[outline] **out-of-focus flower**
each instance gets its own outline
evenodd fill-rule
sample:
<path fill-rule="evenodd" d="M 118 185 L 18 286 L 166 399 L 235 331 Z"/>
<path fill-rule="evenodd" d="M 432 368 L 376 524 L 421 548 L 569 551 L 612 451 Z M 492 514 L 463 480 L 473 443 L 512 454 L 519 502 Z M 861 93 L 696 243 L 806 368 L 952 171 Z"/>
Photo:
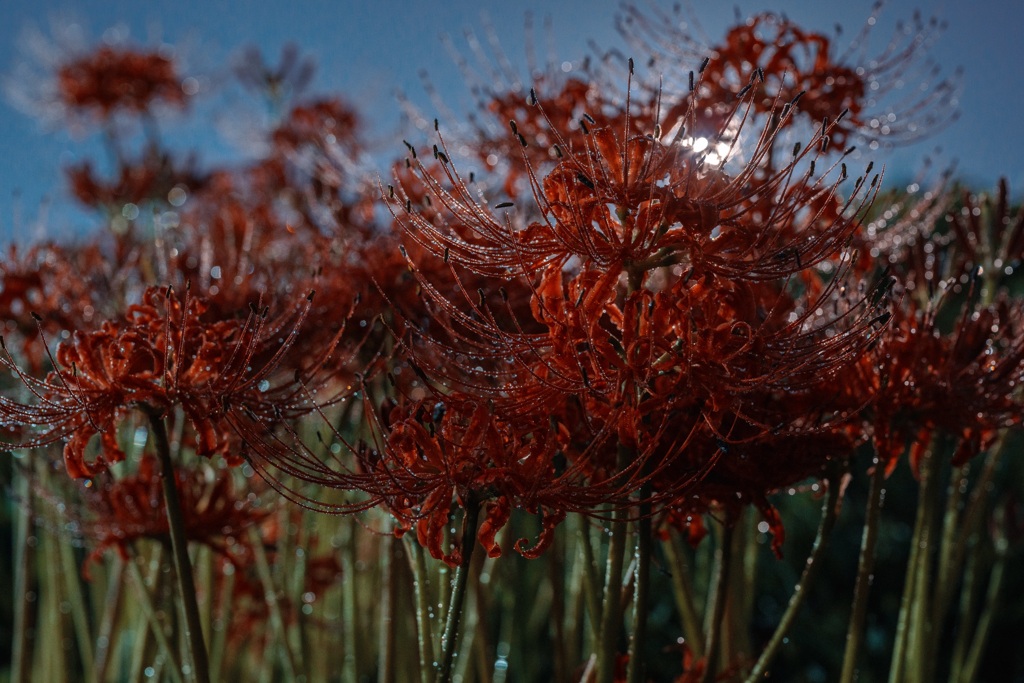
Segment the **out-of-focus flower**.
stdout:
<path fill-rule="evenodd" d="M 37 30 L 26 31 L 21 40 L 24 57 L 5 84 L 6 93 L 13 104 L 44 122 L 51 123 L 63 122 L 74 126 L 120 124 L 132 118 L 150 118 L 169 110 L 183 110 L 200 88 L 198 79 L 187 76 L 183 58 L 169 46 L 149 47 L 130 44 L 126 31 L 111 29 L 100 44 L 90 44 L 79 24 L 73 21 L 63 21 L 54 25 L 52 38 Z"/>
<path fill-rule="evenodd" d="M 960 465 L 988 448 L 1000 429 L 1020 424 L 1022 412 L 1019 388 L 1024 380 L 1024 304 L 1002 298 L 987 307 L 965 302 L 951 332 L 943 332 L 939 304 L 920 310 L 911 302 L 896 312 L 891 327 L 883 334 L 875 351 L 862 359 L 863 380 L 873 398 L 873 428 L 877 451 L 890 472 L 907 449 L 914 470 L 934 434 L 941 433 L 953 438 L 958 446 L 953 460 Z"/>
<path fill-rule="evenodd" d="M 641 54 L 652 54 L 655 67 L 663 71 L 674 92 L 685 93 L 687 80 L 695 90 L 703 122 L 698 122 L 698 129 L 716 129 L 724 118 L 729 118 L 733 95 L 757 79 L 765 83 L 760 95 L 752 100 L 756 113 L 772 115 L 785 103 L 799 101 L 800 116 L 812 126 L 846 113 L 841 123 L 832 129 L 833 142 L 840 147 L 857 137 L 868 140 L 873 150 L 881 143 L 906 144 L 933 133 L 955 120 L 960 76 L 942 77 L 926 56 L 928 48 L 943 28 L 935 18 L 926 23 L 917 13 L 911 22 L 900 23 L 888 45 L 876 56 L 865 54 L 870 30 L 877 22 L 877 8 L 846 51 L 837 54 L 832 37 L 804 29 L 783 15 L 760 13 L 733 27 L 721 43 L 710 45 L 678 4 L 671 12 L 627 6 L 618 24 L 623 35 Z M 673 112 L 685 110 L 689 105 L 684 102 L 670 107 L 666 119 L 681 118 Z M 915 85 L 915 92 L 902 90 L 904 82 Z M 692 74 L 705 58 L 694 83 Z"/>
<path fill-rule="evenodd" d="M 166 540 L 169 536 L 168 521 L 164 506 L 162 476 L 156 458 L 144 455 L 133 474 L 116 478 L 109 476 L 97 477 L 83 492 L 83 518 L 78 521 L 79 530 L 94 549 L 87 559 L 84 569 L 88 577 L 89 564 L 98 560 L 107 550 L 114 549 L 127 559 L 129 548 L 140 539 Z M 181 505 L 186 540 L 205 545 L 236 563 L 244 560 L 249 539 L 248 530 L 262 522 L 269 513 L 269 509 L 259 507 L 256 495 L 240 496 L 228 470 L 213 471 L 197 464 L 175 467 L 176 485 Z"/>
<path fill-rule="evenodd" d="M 172 59 L 156 51 L 103 45 L 94 51 L 61 65 L 56 75 L 60 98 L 69 109 L 92 114 L 101 119 L 106 119 L 117 113 L 143 114 L 158 104 L 181 108 L 187 104 L 187 98 L 182 88 L 181 78 Z"/>

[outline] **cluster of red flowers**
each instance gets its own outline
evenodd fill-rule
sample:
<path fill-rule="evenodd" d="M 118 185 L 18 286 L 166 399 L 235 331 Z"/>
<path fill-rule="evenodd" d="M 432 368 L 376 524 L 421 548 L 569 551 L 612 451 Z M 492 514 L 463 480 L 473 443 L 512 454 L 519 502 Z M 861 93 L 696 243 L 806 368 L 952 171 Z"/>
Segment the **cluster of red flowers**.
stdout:
<path fill-rule="evenodd" d="M 623 24 L 636 47 L 655 45 L 653 64 L 689 64 L 656 89 L 635 73 L 630 59 L 622 88 L 608 59 L 585 78 L 547 79 L 529 93 L 487 92 L 486 113 L 508 123 L 508 133 L 452 142 L 438 131 L 429 154 L 413 143 L 386 190 L 360 179 L 360 117 L 341 99 L 288 100 L 306 88 L 309 66 L 288 50 L 280 67 L 243 71 L 244 82 L 280 107 L 281 118 L 266 137 L 267 156 L 240 169 L 200 172 L 148 140 L 135 162 L 118 147 L 113 181 L 99 180 L 88 162 L 67 172 L 77 200 L 128 222 L 85 247 L 41 246 L 3 260 L 0 308 L 37 378 L 8 353 L 1 362 L 29 392 L 0 398 L 0 420 L 28 447 L 64 442 L 64 464 L 71 477 L 110 477 L 136 410 L 181 429 L 181 452 L 249 463 L 282 494 L 316 508 L 350 511 L 382 506 L 433 555 L 454 566 L 466 563 L 475 536 L 492 558 L 503 551 L 499 535 L 516 509 L 541 516 L 540 537 L 513 544 L 527 558 L 544 552 L 565 516 L 654 518 L 699 536 L 705 512 L 733 520 L 747 504 L 760 508 L 781 549 L 782 523 L 768 496 L 850 460 L 857 446 L 872 440 L 889 471 L 909 447 L 912 464 L 940 430 L 959 441 L 958 462 L 974 456 L 1023 414 L 1019 386 L 1024 377 L 1024 306 L 999 290 L 1004 270 L 1024 257 L 1021 216 L 1011 220 L 1005 186 L 999 194 L 995 235 L 977 222 L 971 196 L 937 236 L 922 218 L 877 221 L 864 231 L 881 179 L 846 146 L 859 139 L 906 141 L 949 121 L 929 106 L 956 86 L 948 80 L 922 98 L 876 114 L 865 92 L 914 59 L 913 49 L 893 49 L 871 67 L 832 54 L 832 40 L 775 15 L 760 15 L 730 31 L 720 46 L 702 46 L 661 17 L 630 10 Z M 157 53 L 102 47 L 61 67 L 57 77 L 64 104 L 84 114 L 152 116 L 156 107 L 188 104 L 174 60 Z M 99 552 L 130 538 L 167 534 L 166 522 L 149 523 L 137 506 L 158 498 L 149 457 L 93 496 L 98 512 L 89 525 Z M 212 502 L 183 463 L 179 480 L 188 538 L 214 546 L 261 521 L 253 511 Z M 460 146 L 498 178 L 482 186 L 451 152 Z M 333 438 L 304 443 L 299 419 L 312 415 Z M 459 508 L 468 522 L 461 540 L 449 540 L 447 529 Z M 343 503 L 330 503 L 322 486 L 349 491 Z M 936 215 L 953 201 L 943 196 L 919 214 Z M 233 497 L 227 478 L 218 474 L 215 496 Z M 96 281 L 78 289 L 75 272 L 93 272 Z M 884 274 L 871 255 L 897 266 Z M 61 338 L 51 356 L 44 339 Z"/>

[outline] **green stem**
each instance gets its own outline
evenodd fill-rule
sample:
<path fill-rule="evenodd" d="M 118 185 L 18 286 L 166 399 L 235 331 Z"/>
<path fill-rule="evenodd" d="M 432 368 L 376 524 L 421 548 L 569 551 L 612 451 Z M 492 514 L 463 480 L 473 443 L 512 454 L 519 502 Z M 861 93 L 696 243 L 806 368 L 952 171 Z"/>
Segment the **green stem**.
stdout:
<path fill-rule="evenodd" d="M 957 621 L 961 624 L 971 624 L 975 622 L 976 603 L 983 575 L 980 565 L 981 553 L 978 548 L 978 543 L 972 543 L 972 552 L 968 555 L 964 569 L 958 609 Z M 955 683 L 959 681 L 970 647 L 972 632 L 971 628 L 957 628 L 956 633 L 956 639 L 952 651 L 949 681 Z"/>
<path fill-rule="evenodd" d="M 160 650 L 169 665 L 169 674 L 175 683 L 183 683 L 179 664 L 152 602 L 152 597 L 136 561 L 134 553 L 131 553 L 127 562 L 127 567 L 134 583 L 139 599 L 138 603 Z M 145 636 L 140 641 L 145 641 Z"/>
<path fill-rule="evenodd" d="M 185 634 L 191 660 L 191 672 L 197 683 L 210 683 L 207 653 L 202 632 L 191 562 L 189 558 L 183 515 L 177 489 L 175 472 L 165 425 L 162 416 L 152 409 L 147 411 L 150 420 L 158 458 L 162 467 L 163 488 L 173 561 L 176 571 L 182 610 L 185 622 Z"/>
<path fill-rule="evenodd" d="M 704 641 L 705 637 L 698 612 L 693 599 L 694 588 L 692 580 L 685 561 L 685 552 L 678 534 L 674 533 L 663 543 L 671 569 L 671 577 L 676 603 L 680 613 L 685 641 L 696 659 L 700 659 L 704 652 Z"/>
<path fill-rule="evenodd" d="M 57 536 L 59 562 L 64 581 L 64 585 L 67 601 L 70 606 L 71 621 L 81 659 L 85 682 L 95 681 L 95 661 L 93 649 L 93 637 L 90 631 L 89 620 L 82 590 L 82 585 L 80 577 L 80 569 L 69 540 L 62 536 Z"/>
<path fill-rule="evenodd" d="M 930 613 L 932 593 L 932 557 L 936 534 L 937 508 L 939 502 L 938 489 L 938 470 L 939 462 L 934 452 L 924 455 L 922 466 L 926 471 L 922 473 L 922 495 L 924 499 L 924 526 L 919 546 L 921 551 L 917 568 L 918 576 L 915 582 L 915 598 L 913 605 L 908 655 L 918 665 L 907 669 L 911 680 L 917 683 L 927 683 L 932 680 L 931 670 L 933 662 L 929 656 L 929 645 L 933 630 L 937 630 L 940 626 L 934 623 L 934 614 Z"/>
<path fill-rule="evenodd" d="M 609 544 L 596 657 L 596 683 L 612 683 L 613 680 L 619 633 L 622 619 L 621 608 L 621 598 L 623 570 L 627 531 L 626 510 L 618 509 L 612 512 L 611 533 Z"/>
<path fill-rule="evenodd" d="M 1008 552 L 1008 543 L 1005 537 L 998 537 L 995 541 L 995 560 L 991 573 L 986 597 L 982 613 L 973 632 L 974 636 L 971 642 L 970 650 L 961 671 L 958 683 L 971 683 L 976 679 L 981 662 L 981 657 L 992 626 L 994 615 L 997 610 L 999 598 L 1004 578 Z"/>
<path fill-rule="evenodd" d="M 421 683 L 430 683 L 434 660 L 432 627 L 431 627 L 428 573 L 422 546 L 418 542 L 412 534 L 406 534 L 406 545 L 409 552 L 410 564 L 414 580 L 414 589 L 416 604 L 416 612 L 417 632 L 420 667 L 420 677 Z"/>
<path fill-rule="evenodd" d="M 228 563 L 221 572 L 222 583 L 219 603 L 217 607 L 217 613 L 213 623 L 211 639 L 210 662 L 210 670 L 214 680 L 221 680 L 228 631 L 230 627 L 231 615 L 230 606 L 235 584 L 236 568 Z"/>
<path fill-rule="evenodd" d="M 644 665 L 643 660 L 647 629 L 648 601 L 650 574 L 650 563 L 653 547 L 653 530 L 649 503 L 645 503 L 640 506 L 640 518 L 637 522 L 637 541 L 633 609 L 633 633 L 629 644 L 627 676 L 627 683 L 640 683 L 644 678 Z M 642 499 L 650 497 L 650 486 L 646 484 L 642 487 L 640 495 Z"/>
<path fill-rule="evenodd" d="M 932 499 L 932 470 L 931 463 L 934 443 L 925 452 L 921 462 L 920 483 L 914 531 L 911 540 L 911 549 L 897 624 L 894 649 L 890 666 L 889 683 L 903 683 L 906 660 L 915 644 L 916 632 L 915 620 L 918 614 L 918 603 L 927 597 L 923 589 L 922 580 L 929 563 L 928 533 Z"/>
<path fill-rule="evenodd" d="M 711 603 L 708 608 L 708 622 L 706 626 L 706 639 L 704 648 L 706 666 L 702 683 L 712 683 L 715 679 L 715 673 L 717 669 L 717 658 L 729 581 L 729 572 L 731 563 L 732 541 L 734 521 L 727 513 L 723 522 L 720 541 L 715 553 L 715 564 L 714 583 L 711 594 Z"/>
<path fill-rule="evenodd" d="M 106 674 L 109 664 L 111 651 L 114 645 L 114 628 L 120 607 L 123 590 L 124 561 L 119 557 L 115 561 L 114 568 L 108 580 L 107 591 L 104 599 L 102 615 L 100 622 L 95 655 L 95 680 L 101 683 L 106 680 Z"/>
<path fill-rule="evenodd" d="M 580 516 L 580 526 L 578 533 L 584 568 L 582 577 L 584 597 L 587 608 L 592 634 L 597 631 L 601 622 L 602 606 L 598 596 L 598 592 L 595 584 L 600 574 L 597 565 L 593 545 L 586 518 Z"/>
<path fill-rule="evenodd" d="M 32 668 L 28 634 L 30 621 L 29 576 L 34 557 L 34 542 L 32 538 L 33 496 L 31 486 L 31 473 L 16 466 L 15 473 L 18 499 L 22 504 L 17 508 L 19 512 L 14 539 L 14 612 L 11 683 L 27 683 Z"/>
<path fill-rule="evenodd" d="M 885 465 L 876 454 L 873 464 L 874 469 L 871 477 L 863 532 L 851 613 L 841 674 L 839 683 L 853 683 L 864 625 L 875 557 L 875 553 L 884 494 Z"/>
<path fill-rule="evenodd" d="M 775 631 L 746 680 L 747 683 L 754 683 L 766 676 L 773 661 L 808 594 L 808 586 L 813 582 L 821 565 L 821 561 L 837 519 L 839 509 L 840 479 L 841 474 L 828 476 L 827 489 L 822 511 L 822 515 L 814 541 L 803 571 L 786 608 Z"/>
<path fill-rule="evenodd" d="M 257 527 L 251 530 L 252 541 L 251 545 L 254 551 L 257 573 L 263 588 L 264 600 L 269 612 L 271 625 L 278 648 L 272 648 L 278 652 L 285 668 L 285 675 L 291 680 L 295 679 L 297 672 L 294 656 L 289 643 L 287 628 L 278 598 L 278 590 L 274 582 L 269 561 Z"/>
<path fill-rule="evenodd" d="M 344 658 L 343 679 L 356 681 L 362 666 L 362 659 L 360 649 L 360 630 L 362 626 L 361 612 L 359 608 L 359 581 L 357 581 L 357 553 L 356 530 L 357 522 L 353 517 L 344 521 L 347 537 L 341 553 L 342 557 L 343 573 L 347 578 L 343 585 L 343 607 L 344 623 L 343 644 Z"/>
<path fill-rule="evenodd" d="M 477 532 L 477 522 L 479 514 L 479 503 L 471 496 L 466 502 L 463 522 L 462 545 L 462 561 L 456 571 L 451 597 L 447 611 L 445 630 L 442 639 L 441 655 L 436 683 L 449 683 L 452 679 L 454 657 L 458 642 L 458 632 L 461 619 Z"/>
<path fill-rule="evenodd" d="M 395 626 L 394 616 L 398 593 L 396 568 L 393 561 L 396 550 L 397 540 L 393 535 L 389 534 L 382 538 L 380 552 L 380 562 L 381 580 L 385 589 L 381 592 L 380 615 L 378 638 L 379 645 L 378 656 L 378 683 L 390 683 L 395 680 L 394 663 Z"/>

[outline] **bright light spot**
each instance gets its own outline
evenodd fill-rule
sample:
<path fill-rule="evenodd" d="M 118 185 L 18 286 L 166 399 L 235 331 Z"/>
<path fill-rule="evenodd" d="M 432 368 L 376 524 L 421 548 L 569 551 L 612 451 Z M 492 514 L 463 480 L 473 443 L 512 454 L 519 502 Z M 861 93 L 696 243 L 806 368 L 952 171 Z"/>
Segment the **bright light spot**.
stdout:
<path fill-rule="evenodd" d="M 175 185 L 168 193 L 168 202 L 175 207 L 179 207 L 183 205 L 187 198 L 187 190 L 181 185 Z"/>
<path fill-rule="evenodd" d="M 564 73 L 568 73 L 572 70 L 572 66 L 571 62 L 567 61 L 563 61 L 561 65 L 561 69 Z"/>
<path fill-rule="evenodd" d="M 696 139 L 693 143 L 692 147 L 693 151 L 699 153 L 704 151 L 708 147 L 709 143 L 706 138 L 701 137 Z"/>

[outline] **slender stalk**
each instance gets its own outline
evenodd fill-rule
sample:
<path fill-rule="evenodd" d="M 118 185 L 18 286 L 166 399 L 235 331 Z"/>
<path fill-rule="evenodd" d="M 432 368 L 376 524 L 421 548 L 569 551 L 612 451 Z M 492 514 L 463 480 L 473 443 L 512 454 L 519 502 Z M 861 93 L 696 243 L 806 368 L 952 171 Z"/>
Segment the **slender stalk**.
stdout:
<path fill-rule="evenodd" d="M 278 647 L 273 649 L 278 651 L 281 661 L 285 668 L 285 675 L 291 680 L 296 677 L 297 671 L 293 652 L 289 643 L 286 625 L 278 598 L 278 589 L 274 583 L 268 559 L 258 529 L 254 528 L 251 532 L 253 549 L 257 572 L 263 588 L 264 600 L 269 612 L 271 625 Z"/>
<path fill-rule="evenodd" d="M 884 497 L 885 466 L 876 454 L 873 464 L 874 469 L 871 477 L 867 504 L 853 600 L 840 679 L 840 683 L 853 683 L 864 626 L 871 583 L 879 525 Z"/>
<path fill-rule="evenodd" d="M 958 683 L 972 683 L 976 679 L 981 662 L 981 657 L 993 623 L 993 619 L 998 607 L 999 598 L 1005 574 L 1009 545 L 1005 537 L 1000 536 L 995 541 L 995 558 L 989 581 L 986 597 L 982 612 L 976 626 L 973 630 L 973 637 L 968 655 L 961 671 Z"/>
<path fill-rule="evenodd" d="M 928 655 L 930 639 L 933 630 L 940 627 L 933 622 L 935 615 L 930 613 L 932 586 L 932 556 L 935 543 L 937 509 L 939 501 L 938 490 L 938 470 L 939 462 L 934 453 L 924 456 L 922 467 L 926 469 L 922 474 L 922 495 L 924 499 L 924 525 L 919 547 L 921 552 L 917 568 L 918 576 L 915 582 L 915 596 L 908 640 L 909 648 L 907 654 L 917 665 L 906 669 L 910 680 L 919 683 L 928 683 L 932 680 L 931 671 L 933 662 Z"/>
<path fill-rule="evenodd" d="M 446 618 L 446 624 L 442 640 L 441 653 L 436 683 L 449 683 L 452 679 L 454 657 L 458 642 L 458 633 L 475 544 L 479 505 L 471 496 L 467 501 L 463 523 L 462 546 L 462 560 L 456 572 Z"/>
<path fill-rule="evenodd" d="M 344 658 L 343 679 L 357 681 L 361 669 L 362 661 L 359 645 L 360 630 L 362 621 L 359 606 L 359 595 L 357 577 L 357 568 L 356 519 L 350 518 L 345 521 L 346 536 L 342 551 L 343 575 L 347 577 L 343 585 L 343 614 L 344 620 L 343 643 Z"/>
<path fill-rule="evenodd" d="M 971 624 L 975 622 L 976 603 L 983 576 L 981 569 L 981 554 L 978 550 L 978 543 L 972 543 L 972 552 L 968 555 L 964 570 L 957 617 L 958 623 L 963 624 Z M 957 628 L 956 639 L 952 651 L 949 681 L 955 683 L 960 680 L 962 671 L 970 648 L 973 632 L 971 628 Z"/>
<path fill-rule="evenodd" d="M 29 576 L 34 557 L 34 541 L 32 537 L 33 497 L 31 487 L 30 472 L 19 467 L 14 467 L 18 499 L 21 503 L 14 537 L 14 584 L 13 588 L 14 612 L 11 679 L 12 683 L 27 683 L 31 668 L 31 659 L 30 644 L 28 636 L 31 613 L 29 598 Z"/>
<path fill-rule="evenodd" d="M 897 624 L 894 649 L 889 674 L 889 683 L 902 683 L 908 651 L 913 645 L 912 635 L 917 601 L 925 599 L 921 583 L 922 574 L 921 567 L 927 567 L 929 556 L 927 544 L 928 520 L 931 504 L 931 468 L 932 446 L 926 450 L 921 462 L 921 478 L 915 524 L 911 542 L 911 549 Z"/>
<path fill-rule="evenodd" d="M 650 562 L 653 549 L 653 532 L 649 502 L 640 506 L 640 518 L 637 522 L 636 566 L 635 573 L 633 608 L 633 633 L 630 640 L 628 654 L 627 683 L 641 683 L 644 679 L 644 648 L 646 641 L 650 571 Z M 641 498 L 647 498 L 650 494 L 650 486 L 645 484 L 641 490 Z"/>
<path fill-rule="evenodd" d="M 420 665 L 420 677 L 421 683 L 430 683 L 434 662 L 433 639 L 429 591 L 428 574 L 423 549 L 413 535 L 407 533 L 405 537 L 414 581 L 414 589 L 416 604 L 417 635 Z"/>
<path fill-rule="evenodd" d="M 596 633 L 601 622 L 602 608 L 595 583 L 599 574 L 587 519 L 580 515 L 580 527 L 578 534 L 584 569 L 582 576 L 584 597 L 589 615 L 592 633 Z"/>
<path fill-rule="evenodd" d="M 123 593 L 125 562 L 117 556 L 111 575 L 108 579 L 107 591 L 103 603 L 103 609 L 99 627 L 95 655 L 95 680 L 101 683 L 106 679 L 106 674 L 109 664 L 111 651 L 114 644 L 114 627 L 121 603 L 121 597 Z"/>
<path fill-rule="evenodd" d="M 706 626 L 706 639 L 704 648 L 706 666 L 702 683 L 712 683 L 715 679 L 715 673 L 717 669 L 717 658 L 729 581 L 729 573 L 731 562 L 733 527 L 733 521 L 728 513 L 724 520 L 719 544 L 716 550 L 716 566 L 711 596 L 711 603 L 708 609 L 708 622 Z"/>
<path fill-rule="evenodd" d="M 219 603 L 213 625 L 211 637 L 210 662 L 210 671 L 214 680 L 221 680 L 228 631 L 230 627 L 230 604 L 234 589 L 236 574 L 235 567 L 229 562 L 221 573 L 222 579 L 222 584 Z"/>
<path fill-rule="evenodd" d="M 556 535 L 549 555 L 550 560 L 547 564 L 549 582 L 552 589 L 552 598 L 550 618 L 552 627 L 553 645 L 553 671 L 555 680 L 563 681 L 567 680 L 573 659 L 568 653 L 566 614 L 567 605 L 566 590 L 567 561 L 564 536 L 561 530 Z M 487 609 L 481 598 L 478 609 Z"/>
<path fill-rule="evenodd" d="M 132 554 L 127 563 L 127 567 L 132 578 L 139 599 L 138 603 L 160 650 L 169 665 L 169 674 L 174 683 L 183 683 L 182 670 L 178 663 L 171 645 L 160 622 L 145 580 Z"/>
<path fill-rule="evenodd" d="M 379 632 L 378 669 L 378 683 L 390 683 L 395 680 L 394 666 L 395 622 L 394 618 L 398 593 L 397 578 L 397 572 L 393 562 L 396 551 L 397 540 L 390 534 L 382 538 L 380 553 L 380 562 L 381 580 L 385 588 L 381 593 Z"/>
<path fill-rule="evenodd" d="M 67 601 L 70 606 L 70 616 L 86 683 L 95 682 L 95 661 L 93 647 L 93 638 L 90 628 L 86 605 L 82 589 L 79 566 L 69 539 L 59 534 L 55 539 L 58 546 L 58 557 Z"/>
<path fill-rule="evenodd" d="M 626 510 L 619 509 L 612 512 L 611 535 L 609 542 L 600 626 L 597 645 L 596 674 L 596 683 L 612 683 L 622 616 L 621 611 L 621 597 L 624 557 L 627 544 L 627 533 Z"/>
<path fill-rule="evenodd" d="M 803 571 L 786 608 L 775 631 L 746 679 L 747 683 L 754 683 L 766 675 L 773 661 L 809 592 L 808 586 L 812 583 L 821 566 L 821 561 L 837 519 L 839 508 L 840 483 L 839 476 L 830 476 L 827 481 L 827 489 L 817 533 Z"/>
<path fill-rule="evenodd" d="M 671 569 L 671 577 L 676 603 L 680 613 L 685 640 L 695 658 L 700 659 L 704 652 L 704 641 L 705 637 L 698 612 L 693 599 L 694 588 L 692 580 L 687 567 L 681 541 L 676 533 L 663 543 Z"/>
<path fill-rule="evenodd" d="M 206 648 L 202 632 L 191 562 L 188 555 L 187 541 L 184 530 L 184 520 L 176 485 L 176 478 L 166 428 L 162 417 L 153 409 L 148 411 L 158 458 L 162 469 L 163 487 L 173 561 L 176 571 L 182 611 L 185 622 L 185 634 L 191 661 L 191 672 L 197 683 L 210 683 Z"/>

